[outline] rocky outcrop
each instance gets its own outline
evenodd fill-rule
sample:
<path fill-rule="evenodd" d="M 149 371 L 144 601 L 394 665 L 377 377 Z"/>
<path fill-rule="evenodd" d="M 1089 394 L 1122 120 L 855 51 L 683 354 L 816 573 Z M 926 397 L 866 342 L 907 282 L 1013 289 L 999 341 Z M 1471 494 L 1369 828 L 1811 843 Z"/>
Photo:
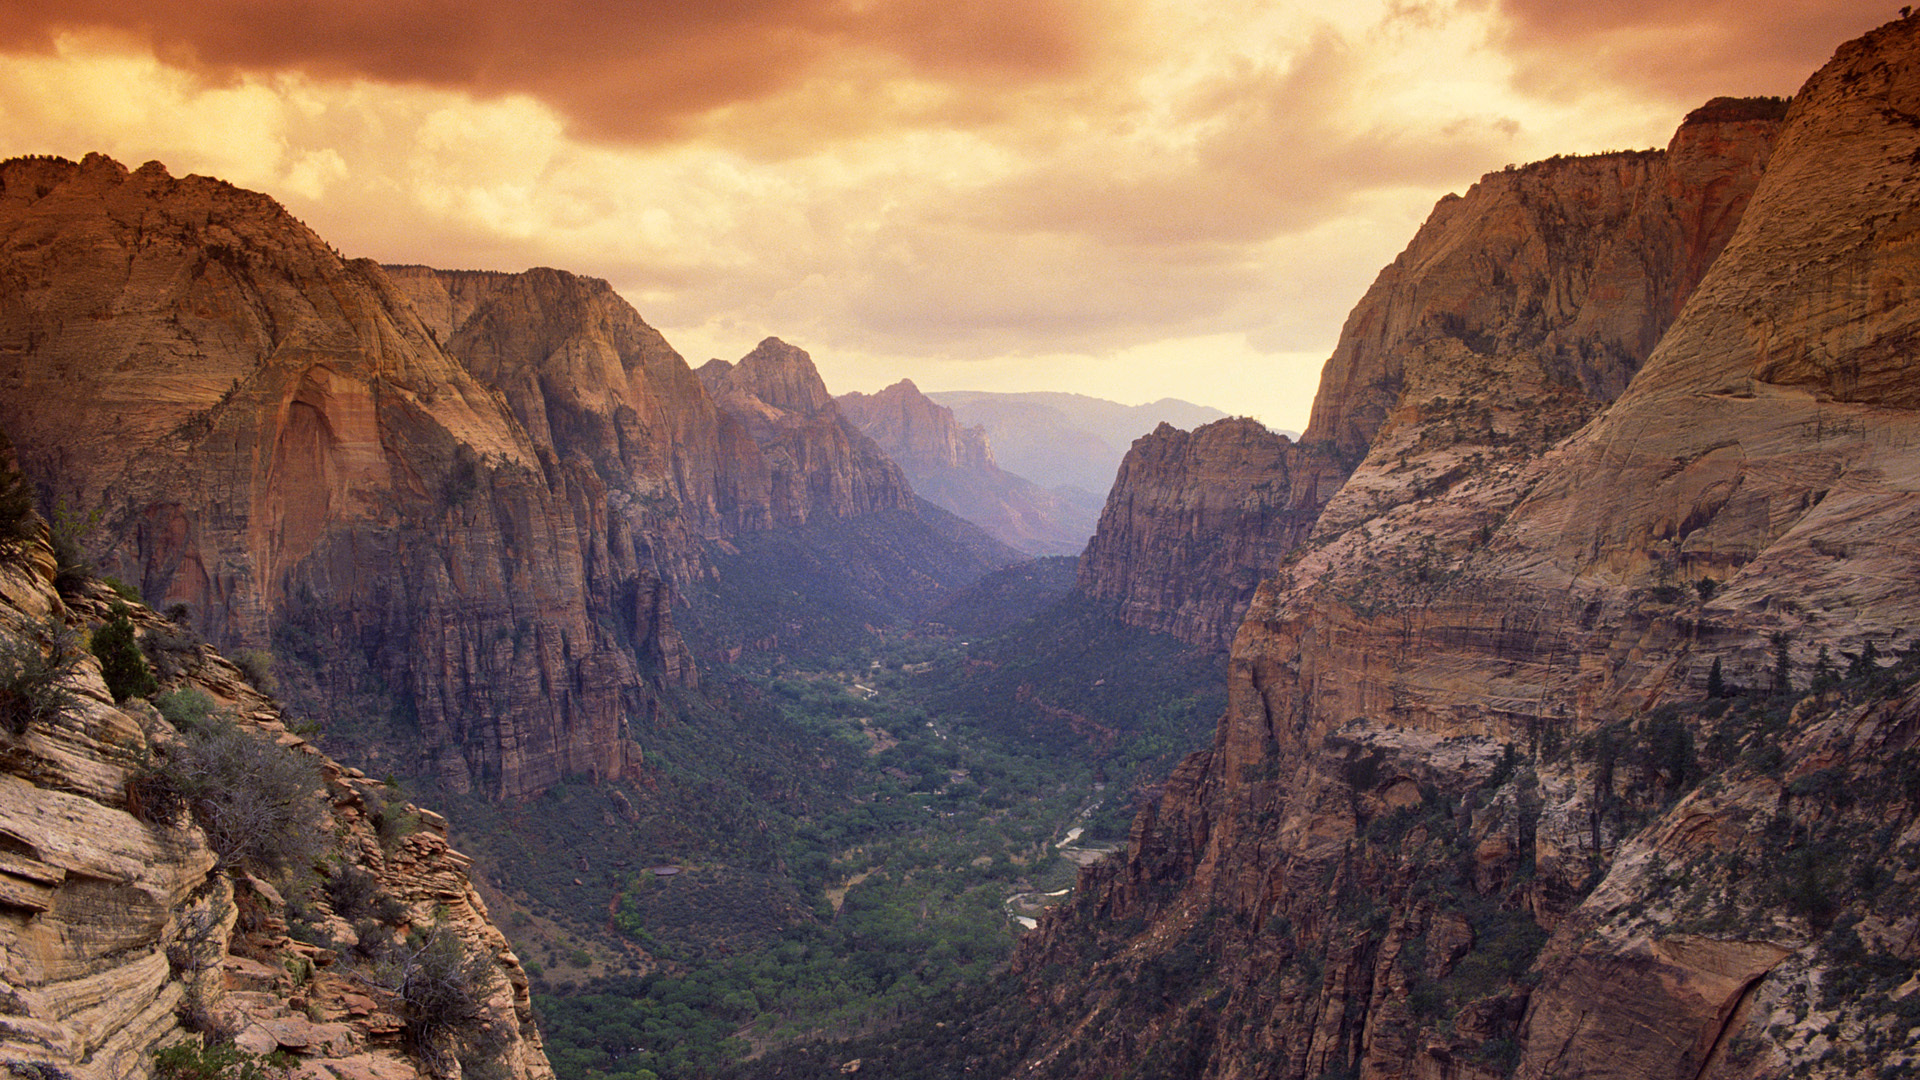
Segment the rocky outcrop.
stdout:
<path fill-rule="evenodd" d="M 818 516 L 846 519 L 888 510 L 912 510 L 916 497 L 901 470 L 869 439 L 844 421 L 807 353 L 771 337 L 735 364 L 713 359 L 698 370 L 699 379 L 729 422 L 720 435 L 729 460 L 730 503 L 742 517 L 743 531 L 804 524 Z"/>
<path fill-rule="evenodd" d="M 161 606 L 185 604 L 199 630 L 229 649 L 272 649 L 280 656 L 283 691 L 298 709 L 353 719 L 328 737 L 370 767 L 506 797 L 535 793 L 565 776 L 616 778 L 630 772 L 634 727 L 660 718 L 666 697 L 698 684 L 692 652 L 679 633 L 694 585 L 713 576 L 716 544 L 816 520 L 878 515 L 919 532 L 907 546 L 907 571 L 945 588 L 950 566 L 926 574 L 928 559 L 975 565 L 927 531 L 900 470 L 840 420 L 805 354 L 770 341 L 731 371 L 721 408 L 676 352 L 604 283 L 551 269 L 496 275 L 346 261 L 269 199 L 202 177 L 173 178 L 156 162 L 132 172 L 97 154 L 80 163 L 42 158 L 0 164 L 0 243 L 10 271 L 0 283 L 0 415 L 47 507 L 68 514 L 93 561 Z"/>
<path fill-rule="evenodd" d="M 1253 588 L 1328 515 L 1320 535 L 1331 536 L 1474 475 L 1485 482 L 1539 454 L 1617 396 L 1654 348 L 1736 226 L 1768 158 L 1782 103 L 1718 100 L 1688 116 L 1666 151 L 1556 160 L 1487 176 L 1465 196 L 1445 198 L 1405 252 L 1384 270 L 1349 318 L 1323 374 L 1312 423 L 1295 448 L 1247 454 L 1244 436 L 1203 438 L 1165 429 L 1137 443 L 1121 469 L 1082 569 L 1082 590 L 1121 601 L 1122 620 L 1199 644 L 1226 645 L 1253 595 Z M 1472 501 L 1481 519 L 1450 522 L 1472 537 L 1505 507 L 1482 491 Z M 1199 460 L 1223 454 L 1220 467 Z"/>
<path fill-rule="evenodd" d="M 1364 458 L 1304 544 L 1258 592 L 1233 646 L 1228 707 L 1210 749 L 1186 761 L 1135 827 L 1128 855 L 1089 871 L 1074 904 L 1023 945 L 1016 967 L 1050 1031 L 1027 1056 L 1030 1075 L 1089 1076 L 1134 1066 L 1154 1075 L 1649 1077 L 1847 1076 L 1912 1066 L 1910 983 L 1920 965 L 1909 921 L 1920 841 L 1907 775 L 1916 713 L 1909 660 L 1892 677 L 1872 659 L 1912 643 L 1914 515 L 1913 462 L 1910 275 L 1920 23 L 1904 19 L 1843 48 L 1795 99 L 1770 147 L 1768 106 L 1720 102 L 1689 118 L 1666 155 L 1558 161 L 1498 175 L 1445 204 L 1350 320 L 1303 442 Z M 1066 969 L 1089 973 L 1069 994 L 1055 989 Z"/>
<path fill-rule="evenodd" d="M 465 874 L 466 858 L 447 846 L 444 821 L 320 755 L 236 669 L 181 628 L 93 583 L 63 599 L 52 587 L 54 559 L 42 541 L 0 552 L 0 687 L 8 721 L 0 730 L 0 1003 L 0 1059 L 16 1076 L 151 1077 L 155 1050 L 175 1042 L 225 1038 L 249 1053 L 290 1052 L 305 1076 L 413 1078 L 484 1074 L 528 1080 L 552 1077 L 533 1020 L 526 976 Z M 169 691 L 191 690 L 219 711 L 201 722 L 227 724 L 259 753 L 301 760 L 316 784 L 299 831 L 319 838 L 334 879 L 358 874 L 356 898 L 374 917 L 353 913 L 304 866 L 304 877 L 283 880 L 210 840 L 197 818 L 169 806 L 154 780 L 180 752 L 183 734 L 143 699 L 116 706 L 94 657 L 78 650 L 72 635 L 100 625 L 116 607 L 129 614 L 144 648 L 169 658 Z M 409 934 L 438 938 L 445 953 L 456 958 L 467 995 L 456 1024 L 426 1024 L 425 998 L 398 977 L 415 953 Z M 23 724 L 13 711 L 23 690 L 65 699 Z M 13 662 L 29 655 L 51 660 L 52 681 Z M 410 834 L 395 825 L 403 819 L 422 824 Z"/>
<path fill-rule="evenodd" d="M 1165 424 L 1136 441 L 1121 465 L 1097 530 L 1080 561 L 1077 589 L 1090 596 L 1117 603 L 1117 616 L 1126 624 L 1172 635 L 1190 644 L 1222 650 L 1228 645 L 1260 580 L 1310 533 L 1321 509 L 1346 474 L 1328 456 L 1307 451 L 1250 418 L 1220 420 L 1189 433 Z"/>
<path fill-rule="evenodd" d="M 1004 543 L 1034 555 L 1078 554 L 1088 538 L 1077 526 L 1080 515 L 1069 500 L 999 468 L 982 426 L 962 427 L 949 410 L 922 394 L 910 380 L 902 380 L 874 394 L 848 393 L 835 399 L 840 412 L 859 430 L 873 439 L 892 460 L 899 464 L 919 495 L 978 525 Z"/>

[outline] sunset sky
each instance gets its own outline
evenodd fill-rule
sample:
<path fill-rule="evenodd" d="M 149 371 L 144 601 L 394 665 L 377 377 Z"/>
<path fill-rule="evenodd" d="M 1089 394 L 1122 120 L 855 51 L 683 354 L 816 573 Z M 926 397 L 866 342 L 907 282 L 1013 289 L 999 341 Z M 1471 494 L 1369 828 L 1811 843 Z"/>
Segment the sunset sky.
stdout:
<path fill-rule="evenodd" d="M 9 0 L 0 11 L 0 155 L 108 153 L 131 167 L 150 160 L 271 193 L 348 256 L 511 271 L 547 264 L 606 278 L 693 363 L 741 356 L 770 334 L 809 350 L 836 394 L 912 377 L 924 389 L 1071 390 L 1133 403 L 1174 395 L 1297 430 L 1346 312 L 1443 195 L 1503 166 L 1553 155 L 1663 145 L 1685 112 L 1714 95 L 1789 94 L 1844 41 L 1898 15 L 1898 4 L 1845 0 L 765 0 L 343 0 Z"/>

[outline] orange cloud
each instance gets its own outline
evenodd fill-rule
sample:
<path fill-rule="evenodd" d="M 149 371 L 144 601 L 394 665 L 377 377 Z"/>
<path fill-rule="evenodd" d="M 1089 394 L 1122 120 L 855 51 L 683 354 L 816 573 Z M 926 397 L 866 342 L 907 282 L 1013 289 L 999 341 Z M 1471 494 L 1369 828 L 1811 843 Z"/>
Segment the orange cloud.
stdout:
<path fill-rule="evenodd" d="M 1092 0 L 994 0 L 984 3 L 917 0 L 557 0 L 535 6 L 517 0 L 199 0 L 19 0 L 0 9 L 0 49 L 46 51 L 61 32 L 107 30 L 140 40 L 169 62 L 215 80 L 243 73 L 300 72 L 319 78 L 357 78 L 492 96 L 520 93 L 537 97 L 567 117 L 575 134 L 599 141 L 645 143 L 685 133 L 703 113 L 764 99 L 843 67 L 875 67 L 973 93 L 1069 77 L 1107 46 L 1120 22 Z M 874 112 L 871 98 L 846 103 L 849 110 Z M 846 128 L 848 116 L 821 117 L 829 127 Z"/>
<path fill-rule="evenodd" d="M 1895 16 L 1897 5 L 1819 0 L 1618 0 L 1606 3 L 1568 3 L 1563 0 L 1490 0 L 1508 24 L 1508 45 L 1523 63 L 1523 81 L 1533 88 L 1575 92 L 1600 81 L 1648 89 L 1679 103 L 1698 102 L 1717 95 L 1791 94 L 1830 57 L 1834 48 Z"/>

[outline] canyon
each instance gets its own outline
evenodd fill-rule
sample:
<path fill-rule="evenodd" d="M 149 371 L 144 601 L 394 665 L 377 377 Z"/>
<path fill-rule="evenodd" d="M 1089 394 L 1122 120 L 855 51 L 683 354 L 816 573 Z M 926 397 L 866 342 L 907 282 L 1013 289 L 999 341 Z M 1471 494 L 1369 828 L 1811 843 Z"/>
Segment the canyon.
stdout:
<path fill-rule="evenodd" d="M 585 830 L 542 876 L 608 925 L 695 870 L 760 882 L 781 920 L 836 926 L 889 879 L 862 849 L 964 813 L 1019 819 L 959 763 L 963 741 L 1038 747 L 1084 769 L 1087 790 L 1049 793 L 1078 822 L 1121 793 L 1107 754 L 1143 732 L 1164 742 L 1207 698 L 1183 682 L 1119 724 L 1138 682 L 1225 663 L 1225 701 L 1206 745 L 1123 794 L 1142 799 L 1122 851 L 1090 863 L 984 987 L 860 1024 L 849 1042 L 774 1038 L 727 1074 L 1367 1080 L 1894 1078 L 1920 1074 L 1920 580 L 1920 401 L 1913 390 L 1920 253 L 1920 21 L 1906 16 L 1844 46 L 1791 100 L 1717 98 L 1685 117 L 1667 147 L 1511 166 L 1444 200 L 1349 315 L 1298 439 L 1238 417 L 1154 429 L 1127 449 L 1068 591 L 1065 559 L 1009 567 L 1025 551 L 1075 551 L 1057 493 L 1011 477 L 956 398 L 906 383 L 833 399 L 806 351 L 770 337 L 741 359 L 692 368 L 605 283 L 549 268 L 508 275 L 344 260 L 264 195 L 96 156 L 0 163 L 0 420 L 45 511 L 0 559 L 0 638 L 20 664 L 63 662 L 61 707 L 0 732 L 0 921 L 9 937 L 0 1054 L 85 1075 L 142 1074 L 152 1048 L 197 1025 L 325 1076 L 549 1075 L 527 976 L 436 815 L 316 750 L 304 732 L 374 715 L 350 747 L 493 809 L 530 847 Z M 245 732 L 313 765 L 326 877 L 283 878 L 227 857 L 151 777 L 206 731 L 176 696 L 190 689 Z M 444 931 L 485 994 L 457 1028 L 422 1026 L 406 995 L 351 959 L 360 941 L 427 945 Z M 653 792 L 679 783 L 727 835 L 683 839 L 688 866 L 623 862 Z M 69 636 L 121 621 L 167 665 L 165 693 L 123 695 Z M 1043 836 L 965 863 L 1016 877 L 1058 849 Z M 956 640 L 936 620 L 949 600 L 973 601 L 984 641 Z M 912 739 L 920 774 L 882 757 Z M 265 695 L 269 648 L 286 707 Z"/>
<path fill-rule="evenodd" d="M 1089 869 L 1074 900 L 1023 942 L 1014 969 L 1036 1018 L 1016 1076 L 1700 1077 L 1903 1075 L 1915 1068 L 1911 1018 L 1895 1003 L 1913 983 L 1916 832 L 1912 664 L 1883 670 L 1878 659 L 1911 646 L 1913 528 L 1910 273 L 1920 24 L 1904 18 L 1842 48 L 1790 103 L 1717 100 L 1689 117 L 1666 152 L 1565 159 L 1494 174 L 1441 205 L 1348 321 L 1300 445 L 1355 464 L 1306 537 L 1256 591 L 1232 645 L 1229 704 L 1210 747 L 1180 765 L 1159 802 L 1137 818 L 1127 856 Z"/>
<path fill-rule="evenodd" d="M 617 778 L 632 771 L 633 729 L 669 713 L 668 692 L 698 683 L 696 650 L 681 631 L 690 595 L 728 589 L 714 559 L 771 534 L 864 522 L 858 542 L 837 545 L 831 558 L 869 582 L 867 620 L 882 623 L 1015 556 L 965 524 L 922 509 L 897 467 L 839 417 L 804 352 L 770 340 L 739 363 L 694 370 L 605 283 L 550 269 L 514 274 L 447 272 L 345 260 L 268 198 L 204 177 L 173 178 L 156 162 L 131 171 L 97 154 L 79 162 L 20 158 L 0 166 L 0 244 L 12 269 L 0 300 L 0 417 L 48 508 L 98 566 L 163 607 L 185 604 L 197 629 L 228 650 L 273 650 L 282 661 L 282 692 L 297 710 L 376 719 L 354 745 L 368 765 L 428 778 L 452 791 L 523 797 L 568 776 Z M 697 643 L 713 656 L 777 643 L 778 630 L 756 623 Z"/>

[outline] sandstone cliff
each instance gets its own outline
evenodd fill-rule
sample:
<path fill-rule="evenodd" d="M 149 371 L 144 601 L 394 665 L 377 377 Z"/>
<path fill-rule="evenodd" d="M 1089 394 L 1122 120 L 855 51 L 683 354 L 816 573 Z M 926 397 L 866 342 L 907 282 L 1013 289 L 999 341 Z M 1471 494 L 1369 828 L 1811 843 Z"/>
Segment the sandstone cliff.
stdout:
<path fill-rule="evenodd" d="M 1025 943 L 1016 966 L 1050 1030 L 1028 1052 L 1021 1075 L 1699 1077 L 1900 1075 L 1916 1066 L 1908 996 L 1920 963 L 1912 917 L 1920 843 L 1910 781 L 1916 725 L 1913 658 L 1887 672 L 1873 658 L 1912 643 L 1914 529 L 1911 274 L 1920 24 L 1905 19 L 1844 47 L 1794 101 L 1775 139 L 1765 105 L 1718 102 L 1690 118 L 1666 154 L 1558 161 L 1489 177 L 1464 199 L 1446 201 L 1349 322 L 1304 441 L 1364 458 L 1304 544 L 1258 592 L 1233 647 L 1229 705 L 1212 747 L 1180 766 L 1162 799 L 1137 820 L 1128 855 L 1089 871 L 1074 904 Z M 1056 988 L 1067 970 L 1087 973 L 1071 994 Z"/>
<path fill-rule="evenodd" d="M 1119 601 L 1124 622 L 1219 647 L 1230 641 L 1257 583 L 1308 535 L 1324 509 L 1330 518 L 1321 535 L 1335 535 L 1404 501 L 1529 460 L 1617 395 L 1651 352 L 1737 224 L 1769 155 L 1780 105 L 1722 99 L 1690 114 L 1667 150 L 1554 161 L 1488 176 L 1465 196 L 1445 198 L 1405 252 L 1385 269 L 1350 316 L 1323 375 L 1310 426 L 1297 447 L 1250 449 L 1246 434 L 1212 425 L 1191 436 L 1166 428 L 1137 443 L 1123 464 L 1082 568 L 1081 589 Z M 1474 502 L 1484 520 L 1463 523 L 1470 534 L 1499 510 L 1482 497 Z"/>
<path fill-rule="evenodd" d="M 1080 561 L 1077 588 L 1086 595 L 1118 603 L 1118 617 L 1126 624 L 1173 635 L 1190 644 L 1223 650 L 1230 641 L 1260 580 L 1309 534 L 1323 505 L 1345 475 L 1326 455 L 1310 453 L 1252 419 L 1220 420 L 1189 433 L 1165 424 L 1135 442 L 1120 467 L 1097 530 Z"/>
<path fill-rule="evenodd" d="M 0 797 L 0 939 L 0 1062 L 16 1076 L 151 1077 L 155 1050 L 183 1040 L 228 1039 L 248 1053 L 291 1052 L 305 1077 L 398 1079 L 469 1074 L 539 1080 L 552 1076 L 533 1023 L 526 976 L 471 884 L 438 816 L 404 803 L 383 784 L 322 757 L 235 668 L 179 627 L 143 608 L 128 609 L 98 582 L 63 597 L 52 589 L 53 553 L 38 540 L 0 552 Z M 194 739 L 139 697 L 116 706 L 95 657 L 79 649 L 75 635 L 99 629 L 117 608 L 131 616 L 142 650 L 165 661 L 164 703 L 199 701 L 201 733 L 221 727 L 259 759 L 282 757 L 314 785 L 279 819 L 295 827 L 294 843 L 315 845 L 328 870 L 317 878 L 310 865 L 277 872 L 233 845 L 264 836 L 263 816 L 205 818 L 181 808 L 176 765 Z M 457 1009 L 435 1009 L 418 981 L 422 943 L 432 940 L 458 984 Z M 56 703 L 29 716 L 17 711 L 26 700 Z M 201 821 L 218 820 L 219 839 Z"/>
<path fill-rule="evenodd" d="M 1006 544 L 1033 555 L 1079 554 L 1088 537 L 1077 526 L 1080 516 L 1069 500 L 998 468 L 984 428 L 960 426 L 951 411 L 922 394 L 910 380 L 902 380 L 872 395 L 851 392 L 835 399 L 841 413 L 903 469 L 918 495 L 976 524 Z"/>
<path fill-rule="evenodd" d="M 713 359 L 698 370 L 699 379 L 730 422 L 720 436 L 737 464 L 730 474 L 734 506 L 764 508 L 764 519 L 750 522 L 756 528 L 801 525 L 818 516 L 849 518 L 889 510 L 912 510 L 915 495 L 898 466 L 842 417 L 806 352 L 770 337 L 735 364 Z"/>
<path fill-rule="evenodd" d="M 173 178 L 155 162 L 132 172 L 97 154 L 81 162 L 29 158 L 0 164 L 0 245 L 10 270 L 0 288 L 0 414 L 47 509 L 62 513 L 93 560 L 161 606 L 186 605 L 198 629 L 228 648 L 272 649 L 282 661 L 283 690 L 297 708 L 337 718 L 329 737 L 369 766 L 507 797 L 537 792 L 565 776 L 618 777 L 630 772 L 633 730 L 662 716 L 665 696 L 697 685 L 694 658 L 679 629 L 730 539 L 865 515 L 880 547 L 889 527 L 915 533 L 896 549 L 903 574 L 937 590 L 982 568 L 972 541 L 928 524 L 898 467 L 839 419 L 805 354 L 771 342 L 742 363 L 723 409 L 665 341 L 604 283 L 549 269 L 507 276 L 345 261 L 268 198 L 201 177 Z"/>

